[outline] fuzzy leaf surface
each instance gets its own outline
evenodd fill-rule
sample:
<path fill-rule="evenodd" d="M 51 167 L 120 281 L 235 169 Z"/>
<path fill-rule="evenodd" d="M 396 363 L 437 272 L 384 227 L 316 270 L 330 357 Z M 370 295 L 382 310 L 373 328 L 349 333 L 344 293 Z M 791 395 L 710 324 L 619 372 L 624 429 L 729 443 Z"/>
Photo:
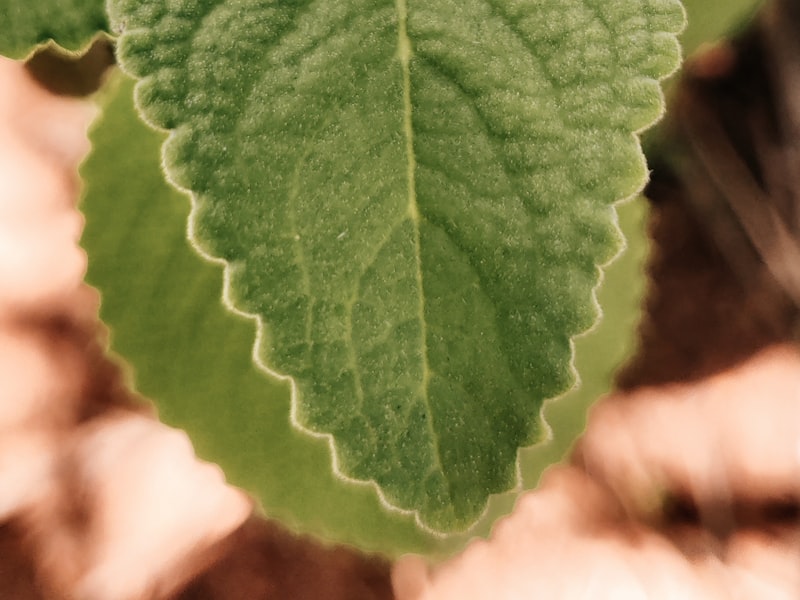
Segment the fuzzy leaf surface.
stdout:
<path fill-rule="evenodd" d="M 108 31 L 107 18 L 103 0 L 3 0 L 3 5 L 0 9 L 0 53 L 9 57 L 18 59 L 26 56 L 37 46 L 52 40 L 63 48 L 72 51 L 77 51 L 85 47 L 98 32 Z"/>
<path fill-rule="evenodd" d="M 598 316 L 592 296 L 602 265 L 620 248 L 613 203 L 640 190 L 647 173 L 635 133 L 653 122 L 663 110 L 658 80 L 677 67 L 679 52 L 674 34 L 683 24 L 682 8 L 675 0 L 384 1 L 302 2 L 114 0 L 109 4 L 122 67 L 142 80 L 136 89 L 139 106 L 150 123 L 172 131 L 164 152 L 168 177 L 194 195 L 189 234 L 200 250 L 226 264 L 226 301 L 236 309 L 258 317 L 257 357 L 261 364 L 294 380 L 293 422 L 313 432 L 332 435 L 335 469 L 348 478 L 375 481 L 388 505 L 417 512 L 423 523 L 444 531 L 467 526 L 481 513 L 488 496 L 515 484 L 518 448 L 540 437 L 539 408 L 545 399 L 561 394 L 573 384 L 571 337 L 589 328 Z"/>
<path fill-rule="evenodd" d="M 220 302 L 221 266 L 201 261 L 186 241 L 186 221 L 190 210 L 188 199 L 165 182 L 159 165 L 159 149 L 166 136 L 144 125 L 133 107 L 133 81 L 116 72 L 98 98 L 100 114 L 91 131 L 92 152 L 80 170 L 85 189 L 81 209 L 87 220 L 81 242 L 90 258 L 86 279 L 102 293 L 101 317 L 111 330 L 111 350 L 128 364 L 136 392 L 156 400 L 160 420 L 189 432 L 198 455 L 223 466 L 227 480 L 254 495 L 267 515 L 306 533 L 394 556 L 410 552 L 431 553 L 433 541 L 408 516 L 383 510 L 371 489 L 337 480 L 331 471 L 328 445 L 299 431 L 289 423 L 290 396 L 288 384 L 265 377 L 251 361 L 253 330 L 251 322 L 227 311 Z"/>

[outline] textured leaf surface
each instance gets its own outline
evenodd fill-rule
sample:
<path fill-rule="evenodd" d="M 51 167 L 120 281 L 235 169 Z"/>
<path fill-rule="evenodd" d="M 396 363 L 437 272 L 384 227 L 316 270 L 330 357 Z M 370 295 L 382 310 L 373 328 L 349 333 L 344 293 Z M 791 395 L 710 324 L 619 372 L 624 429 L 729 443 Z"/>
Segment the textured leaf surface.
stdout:
<path fill-rule="evenodd" d="M 170 178 L 195 194 L 191 234 L 202 250 L 227 262 L 228 299 L 236 308 L 260 317 L 259 362 L 295 380 L 294 420 L 311 431 L 334 434 L 337 469 L 348 477 L 376 481 L 390 505 L 418 510 L 423 522 L 447 530 L 470 523 L 482 510 L 488 494 L 514 485 L 518 447 L 538 439 L 540 403 L 571 386 L 571 337 L 589 327 L 597 315 L 590 295 L 599 277 L 598 267 L 619 248 L 612 203 L 640 188 L 646 173 L 634 132 L 651 123 L 662 110 L 657 79 L 675 68 L 679 55 L 673 33 L 683 24 L 680 5 L 668 0 L 392 3 L 388 2 L 147 2 L 116 0 L 110 4 L 122 66 L 143 80 L 137 89 L 140 108 L 152 123 L 174 131 L 164 152 Z"/>
<path fill-rule="evenodd" d="M 113 82 L 102 96 L 102 115 L 91 133 L 93 153 L 82 169 L 86 190 L 82 207 L 87 223 L 81 243 L 90 256 L 88 281 L 102 291 L 101 315 L 112 331 L 112 349 L 132 364 L 137 390 L 158 401 L 161 420 L 190 431 L 199 454 L 222 465 L 229 480 L 256 495 L 268 515 L 318 535 L 393 555 L 434 551 L 442 545 L 415 530 L 409 517 L 383 510 L 372 491 L 333 478 L 326 445 L 291 428 L 288 418 L 289 386 L 276 384 L 257 372 L 248 358 L 252 347 L 252 326 L 224 309 L 219 301 L 220 267 L 198 261 L 185 239 L 185 225 L 190 203 L 162 180 L 156 152 L 164 137 L 141 124 L 131 104 L 132 81 Z M 576 365 L 583 378 L 582 386 L 548 407 L 545 417 L 554 431 L 551 443 L 525 450 L 520 457 L 524 486 L 534 487 L 543 468 L 560 459 L 584 425 L 587 405 L 610 388 L 611 375 L 633 340 L 642 290 L 642 262 L 647 240 L 642 223 L 644 203 L 633 202 L 620 207 L 620 225 L 628 242 L 626 252 L 607 269 L 598 298 L 604 310 L 603 320 L 592 334 L 576 339 Z M 497 517 L 510 511 L 516 495 L 496 497 L 489 511 L 468 537 L 448 540 L 441 551 L 460 549 L 471 535 L 486 534 Z M 203 344 L 190 334 L 201 322 Z"/>
<path fill-rule="evenodd" d="M 575 366 L 581 380 L 579 385 L 555 401 L 549 402 L 544 406 L 543 416 L 551 431 L 551 437 L 544 442 L 521 450 L 519 456 L 523 490 L 536 488 L 545 470 L 562 460 L 568 459 L 573 443 L 585 429 L 588 410 L 600 398 L 612 390 L 615 373 L 632 355 L 635 349 L 646 280 L 642 275 L 650 246 L 646 229 L 647 203 L 642 197 L 618 206 L 619 224 L 627 242 L 625 252 L 604 270 L 603 282 L 597 293 L 598 301 L 603 310 L 602 320 L 590 332 L 575 339 Z M 488 537 L 498 519 L 512 512 L 520 494 L 514 492 L 492 496 L 486 514 L 465 536 L 452 536 L 447 543 L 447 548 L 456 551 L 462 550 L 474 536 Z"/>
<path fill-rule="evenodd" d="M 52 40 L 67 50 L 76 51 L 82 49 L 99 31 L 108 31 L 107 18 L 103 0 L 3 0 L 0 10 L 0 53 L 13 58 L 22 58 L 31 52 L 36 46 Z"/>
<path fill-rule="evenodd" d="M 256 495 L 268 515 L 305 532 L 393 555 L 408 552 L 430 552 L 434 541 L 416 528 L 411 517 L 385 511 L 372 490 L 337 480 L 331 471 L 327 445 L 300 432 L 289 423 L 290 386 L 264 376 L 252 363 L 253 324 L 227 311 L 220 302 L 221 267 L 198 260 L 185 235 L 190 202 L 164 181 L 159 163 L 159 148 L 165 136 L 147 127 L 137 116 L 132 101 L 133 80 L 116 76 L 100 97 L 102 112 L 91 133 L 93 152 L 80 170 L 86 187 L 81 208 L 87 221 L 81 243 L 90 257 L 87 281 L 102 292 L 101 317 L 111 330 L 112 350 L 130 363 L 136 390 L 157 402 L 162 421 L 189 431 L 199 456 L 221 464 L 229 481 Z"/>

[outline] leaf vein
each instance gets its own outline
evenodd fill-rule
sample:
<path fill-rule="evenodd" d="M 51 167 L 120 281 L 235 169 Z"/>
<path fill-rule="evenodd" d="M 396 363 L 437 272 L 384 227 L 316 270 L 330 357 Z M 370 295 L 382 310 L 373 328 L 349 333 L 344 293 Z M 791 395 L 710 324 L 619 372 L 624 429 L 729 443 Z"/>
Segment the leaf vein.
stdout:
<path fill-rule="evenodd" d="M 446 481 L 438 439 L 435 428 L 433 412 L 431 408 L 429 395 L 430 369 L 427 347 L 427 330 L 426 323 L 420 223 L 421 219 L 416 196 L 416 184 L 415 177 L 416 165 L 414 144 L 411 90 L 411 76 L 410 67 L 412 48 L 407 28 L 408 12 L 406 0 L 396 0 L 396 5 L 398 20 L 398 56 L 402 67 L 403 111 L 407 161 L 408 209 L 413 225 L 419 310 L 422 371 L 422 380 L 420 386 L 420 392 L 428 414 L 427 425 L 431 434 L 431 441 L 437 465 Z"/>

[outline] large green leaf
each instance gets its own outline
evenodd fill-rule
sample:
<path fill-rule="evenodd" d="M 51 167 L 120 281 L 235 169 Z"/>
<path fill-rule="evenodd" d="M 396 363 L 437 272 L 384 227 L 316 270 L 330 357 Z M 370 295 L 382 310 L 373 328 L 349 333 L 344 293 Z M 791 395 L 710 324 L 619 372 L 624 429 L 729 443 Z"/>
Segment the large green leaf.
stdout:
<path fill-rule="evenodd" d="M 371 490 L 333 479 L 326 445 L 291 428 L 289 421 L 289 389 L 259 374 L 248 357 L 252 347 L 252 326 L 224 309 L 219 300 L 220 267 L 199 261 L 184 238 L 189 202 L 162 180 L 157 151 L 164 138 L 140 122 L 132 106 L 132 81 L 115 78 L 101 96 L 102 113 L 91 133 L 93 152 L 82 168 L 87 190 L 81 207 L 87 219 L 82 242 L 90 257 L 87 280 L 102 291 L 101 317 L 112 329 L 112 349 L 131 363 L 137 391 L 157 400 L 161 419 L 190 431 L 199 455 L 222 464 L 229 480 L 256 495 L 267 514 L 306 532 L 394 555 L 414 551 L 427 553 L 460 549 L 471 535 L 487 534 L 495 519 L 511 509 L 515 495 L 496 497 L 481 523 L 465 538 L 455 537 L 443 545 L 416 531 L 409 517 L 383 510 Z M 620 225 L 628 240 L 628 251 L 609 268 L 598 296 L 605 314 L 597 330 L 576 340 L 576 365 L 585 383 L 547 409 L 546 417 L 553 430 L 553 441 L 522 452 L 520 465 L 525 486 L 534 486 L 543 468 L 560 458 L 583 427 L 587 406 L 609 388 L 610 378 L 632 340 L 641 293 L 642 256 L 646 245 L 642 223 L 644 204 L 635 201 L 620 208 Z"/>
<path fill-rule="evenodd" d="M 154 125 L 174 130 L 165 148 L 165 164 L 172 181 L 193 192 L 192 239 L 202 251 L 225 262 L 227 304 L 259 319 L 257 357 L 262 366 L 293 377 L 293 422 L 316 433 L 333 434 L 334 467 L 343 476 L 376 482 L 388 504 L 417 512 L 431 527 L 449 529 L 466 525 L 479 516 L 488 495 L 515 484 L 517 449 L 541 436 L 540 405 L 572 385 L 572 337 L 592 325 L 597 315 L 592 296 L 601 265 L 619 249 L 612 203 L 639 190 L 647 174 L 634 132 L 651 123 L 662 111 L 658 79 L 675 68 L 679 53 L 674 35 L 684 21 L 679 3 L 669 0 L 410 2 L 171 2 L 115 0 L 110 5 L 122 66 L 143 80 L 137 88 L 139 108 Z"/>
<path fill-rule="evenodd" d="M 13 58 L 22 58 L 29 54 L 36 46 L 53 40 L 65 49 L 73 51 L 81 50 L 99 32 L 108 30 L 106 13 L 103 0 L 2 0 L 0 11 L 0 53 Z"/>

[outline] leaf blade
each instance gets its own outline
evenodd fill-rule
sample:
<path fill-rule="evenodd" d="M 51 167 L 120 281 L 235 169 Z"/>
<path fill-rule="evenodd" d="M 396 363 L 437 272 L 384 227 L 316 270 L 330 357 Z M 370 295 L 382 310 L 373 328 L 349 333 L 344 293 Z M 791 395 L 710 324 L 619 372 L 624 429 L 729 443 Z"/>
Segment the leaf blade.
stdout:
<path fill-rule="evenodd" d="M 639 190 L 647 173 L 634 133 L 657 117 L 662 107 L 657 79 L 676 67 L 678 52 L 673 34 L 683 22 L 677 2 L 445 2 L 429 4 L 374 2 L 272 4 L 255 2 L 204 3 L 178 6 L 112 1 L 112 20 L 130 28 L 120 39 L 121 63 L 144 81 L 137 87 L 139 105 L 154 124 L 174 130 L 164 151 L 169 177 L 194 194 L 193 237 L 204 251 L 227 262 L 228 300 L 238 309 L 261 317 L 259 359 L 270 368 L 291 375 L 296 385 L 294 415 L 299 425 L 336 438 L 335 463 L 349 477 L 376 481 L 390 504 L 418 512 L 426 523 L 441 530 L 463 527 L 479 516 L 488 495 L 515 483 L 517 448 L 537 439 L 539 405 L 571 385 L 571 338 L 590 326 L 597 316 L 591 297 L 602 265 L 619 247 L 612 203 Z"/>
<path fill-rule="evenodd" d="M 97 33 L 109 31 L 103 0 L 38 0 L 32 3 L 25 0 L 5 0 L 3 10 L 0 16 L 0 53 L 13 58 L 20 59 L 26 57 L 37 46 L 52 41 L 69 51 L 78 51 L 86 47 Z"/>

